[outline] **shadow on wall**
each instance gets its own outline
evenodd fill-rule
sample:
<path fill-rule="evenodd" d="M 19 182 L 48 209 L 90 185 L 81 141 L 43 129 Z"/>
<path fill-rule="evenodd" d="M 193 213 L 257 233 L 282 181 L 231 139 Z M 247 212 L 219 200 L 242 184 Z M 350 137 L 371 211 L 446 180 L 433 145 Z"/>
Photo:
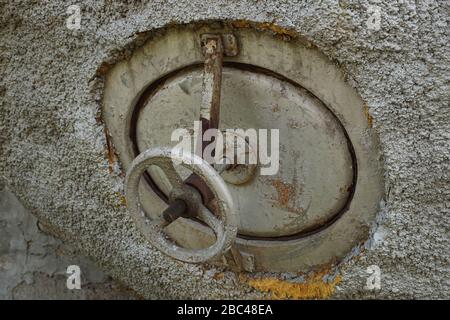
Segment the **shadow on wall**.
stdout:
<path fill-rule="evenodd" d="M 12 193 L 6 189 L 0 189 L 0 299 L 135 299 L 139 297 L 133 291 L 128 289 L 107 276 L 88 259 L 79 255 L 68 245 L 39 229 L 37 219 L 25 209 Z M 81 272 L 81 289 L 68 290 L 67 285 L 68 274 L 66 273 L 68 265 L 79 265 Z"/>

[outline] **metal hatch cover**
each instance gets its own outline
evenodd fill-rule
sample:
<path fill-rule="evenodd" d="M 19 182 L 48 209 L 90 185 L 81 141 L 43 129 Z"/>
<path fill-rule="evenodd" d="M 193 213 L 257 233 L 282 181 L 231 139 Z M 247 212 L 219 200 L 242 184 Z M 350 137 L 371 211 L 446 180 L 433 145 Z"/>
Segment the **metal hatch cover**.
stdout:
<path fill-rule="evenodd" d="M 378 155 L 378 142 L 367 121 L 361 99 L 345 82 L 339 69 L 318 51 L 293 40 L 288 42 L 276 38 L 271 34 L 250 29 L 235 29 L 222 32 L 233 32 L 239 43 L 239 55 L 224 58 L 221 100 L 221 118 L 219 128 L 274 128 L 280 130 L 280 162 L 278 174 L 271 176 L 258 175 L 259 166 L 252 178 L 240 185 L 227 184 L 240 215 L 238 234 L 231 256 L 216 263 L 235 264 L 248 271 L 262 270 L 279 271 L 303 271 L 338 260 L 365 238 L 383 195 L 381 165 Z M 117 64 L 107 73 L 102 114 L 116 150 L 125 171 L 138 153 L 152 147 L 174 145 L 170 142 L 171 132 L 177 128 L 191 129 L 198 116 L 202 86 L 201 68 L 203 59 L 199 42 L 201 35 L 212 31 L 206 26 L 167 29 L 135 51 L 130 59 Z M 167 233 L 178 243 L 191 248 L 204 247 L 214 241 L 214 235 L 194 220 L 180 218 L 168 228 Z M 139 186 L 142 207 L 148 215 L 157 215 L 167 206 L 161 198 L 169 192 L 168 185 L 157 171 L 147 170 L 160 189 L 159 196 L 143 178 Z"/>
<path fill-rule="evenodd" d="M 304 89 L 272 75 L 236 64 L 223 70 L 220 129 L 235 128 L 256 129 L 279 128 L 280 142 L 280 161 L 278 173 L 266 177 L 257 173 L 247 183 L 240 185 L 227 184 L 240 213 L 239 235 L 258 238 L 288 236 L 319 228 L 334 217 L 346 204 L 352 191 L 353 175 L 353 163 L 346 136 L 339 122 L 323 104 Z M 136 140 L 138 153 L 150 148 L 176 145 L 171 140 L 171 133 L 178 128 L 191 130 L 195 120 L 199 118 L 199 108 L 202 90 L 202 70 L 189 68 L 166 78 L 162 86 L 152 87 L 148 94 L 150 98 L 141 106 L 136 121 L 132 126 L 136 126 Z M 154 178 L 157 185 L 166 186 L 165 193 L 169 192 L 167 185 L 160 176 Z"/>

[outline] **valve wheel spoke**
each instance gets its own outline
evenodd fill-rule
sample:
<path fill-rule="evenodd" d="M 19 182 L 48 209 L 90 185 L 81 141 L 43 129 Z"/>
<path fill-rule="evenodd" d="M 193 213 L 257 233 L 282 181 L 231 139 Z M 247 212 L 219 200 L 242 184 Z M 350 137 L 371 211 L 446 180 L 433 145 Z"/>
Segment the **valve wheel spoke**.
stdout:
<path fill-rule="evenodd" d="M 181 154 L 174 155 L 169 148 L 157 148 L 144 151 L 133 161 L 127 173 L 126 184 L 126 194 L 128 207 L 132 217 L 143 234 L 151 244 L 164 253 L 178 260 L 193 263 L 203 262 L 223 254 L 230 249 L 237 235 L 238 216 L 233 203 L 231 195 L 225 183 L 218 172 L 210 165 L 198 156 Z M 183 184 L 181 180 L 173 166 L 171 160 L 179 161 L 180 164 L 192 170 L 194 174 L 200 177 L 211 190 L 215 199 L 219 199 L 217 208 L 219 219 L 207 208 L 201 202 L 201 197 L 195 189 L 187 185 L 183 185 L 177 189 L 182 191 L 174 201 L 179 200 L 176 211 L 184 212 L 182 201 L 186 202 L 188 210 L 195 209 L 197 215 L 212 229 L 216 236 L 216 240 L 214 244 L 206 248 L 198 249 L 188 249 L 179 246 L 166 235 L 163 229 L 173 222 L 177 217 L 182 215 L 167 210 L 157 219 L 148 218 L 141 209 L 138 189 L 141 175 L 149 166 L 156 165 L 167 170 L 167 176 L 177 183 Z M 195 162 L 189 162 L 194 158 Z"/>

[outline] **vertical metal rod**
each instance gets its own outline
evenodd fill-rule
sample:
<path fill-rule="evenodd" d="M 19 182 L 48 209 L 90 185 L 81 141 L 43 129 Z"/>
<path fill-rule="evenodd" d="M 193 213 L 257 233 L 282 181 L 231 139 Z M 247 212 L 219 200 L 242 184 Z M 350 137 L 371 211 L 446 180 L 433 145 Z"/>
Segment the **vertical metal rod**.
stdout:
<path fill-rule="evenodd" d="M 201 137 L 205 131 L 212 128 L 217 129 L 219 125 L 220 111 L 221 82 L 222 78 L 223 51 L 223 47 L 220 35 L 206 37 L 204 41 L 204 51 L 205 59 L 203 75 L 203 82 L 202 99 L 200 109 L 200 120 L 202 125 L 201 132 Z M 202 147 L 202 155 L 204 149 L 210 142 L 203 142 L 197 145 Z"/>
<path fill-rule="evenodd" d="M 204 64 L 202 90 L 202 98 L 200 108 L 200 122 L 201 124 L 200 133 L 197 138 L 195 154 L 203 158 L 203 152 L 208 145 L 212 144 L 213 150 L 216 142 L 203 141 L 203 136 L 206 130 L 213 128 L 218 130 L 220 111 L 220 99 L 224 49 L 222 40 L 220 34 L 204 34 L 201 38 L 201 44 L 205 60 Z M 185 183 L 194 187 L 199 191 L 205 204 L 209 202 L 213 197 L 212 193 L 202 180 L 197 175 L 193 174 L 188 177 Z"/>
<path fill-rule="evenodd" d="M 196 154 L 203 157 L 203 152 L 207 145 L 215 142 L 203 141 L 203 135 L 206 130 L 211 129 L 218 129 L 220 114 L 220 102 L 223 58 L 224 50 L 220 35 L 206 35 L 203 39 L 203 45 L 205 60 L 204 65 L 203 78 L 202 97 L 200 109 L 200 117 L 201 129 L 198 137 Z M 200 193 L 205 204 L 206 204 L 214 197 L 212 193 L 200 178 L 193 173 L 185 182 L 188 185 L 194 186 Z M 163 218 L 168 222 L 172 222 L 185 213 L 187 208 L 185 203 L 181 200 L 177 200 L 166 209 L 163 214 Z M 218 168 L 219 174 L 229 167 L 228 165 L 223 165 Z"/>

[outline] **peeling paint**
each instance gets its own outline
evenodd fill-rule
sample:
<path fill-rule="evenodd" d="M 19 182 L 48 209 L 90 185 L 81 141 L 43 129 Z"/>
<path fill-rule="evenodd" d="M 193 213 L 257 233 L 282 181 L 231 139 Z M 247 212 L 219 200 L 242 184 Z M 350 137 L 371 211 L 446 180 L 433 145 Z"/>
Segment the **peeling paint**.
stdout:
<path fill-rule="evenodd" d="M 368 106 L 365 103 L 364 106 L 364 112 L 367 119 L 368 124 L 369 128 L 372 128 L 373 120 L 372 116 L 370 115 Z"/>

